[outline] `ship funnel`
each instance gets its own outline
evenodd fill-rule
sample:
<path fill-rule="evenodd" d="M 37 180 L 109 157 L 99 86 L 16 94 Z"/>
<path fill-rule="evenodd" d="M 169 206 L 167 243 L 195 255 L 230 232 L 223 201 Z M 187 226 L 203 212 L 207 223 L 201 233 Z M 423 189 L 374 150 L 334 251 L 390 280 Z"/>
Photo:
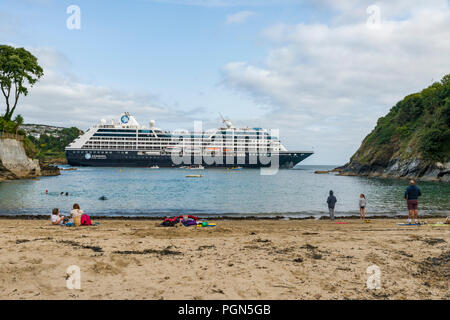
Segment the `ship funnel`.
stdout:
<path fill-rule="evenodd" d="M 155 120 L 150 120 L 150 121 L 149 125 L 150 123 L 150 128 L 153 128 L 155 125 Z"/>

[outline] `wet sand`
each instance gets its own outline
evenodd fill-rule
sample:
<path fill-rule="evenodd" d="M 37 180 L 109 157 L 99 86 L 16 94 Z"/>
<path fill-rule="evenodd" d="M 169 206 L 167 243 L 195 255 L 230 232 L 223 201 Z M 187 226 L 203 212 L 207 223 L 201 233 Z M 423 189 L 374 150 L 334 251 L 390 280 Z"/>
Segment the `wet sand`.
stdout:
<path fill-rule="evenodd" d="M 369 224 L 353 219 L 343 220 L 349 224 L 337 224 L 328 220 L 218 220 L 215 228 L 178 227 L 160 228 L 157 221 L 119 220 L 100 220 L 100 226 L 70 228 L 49 225 L 49 221 L 2 219 L 0 225 L 0 299 L 450 299 L 450 227 L 414 226 L 401 227 L 396 225 L 404 219 L 375 219 Z M 72 264 L 81 268 L 81 290 L 66 289 L 66 270 Z M 368 289 L 366 283 L 369 276 L 365 269 L 374 264 L 381 269 L 381 289 Z M 434 218 L 423 220 L 432 223 L 444 219 Z"/>

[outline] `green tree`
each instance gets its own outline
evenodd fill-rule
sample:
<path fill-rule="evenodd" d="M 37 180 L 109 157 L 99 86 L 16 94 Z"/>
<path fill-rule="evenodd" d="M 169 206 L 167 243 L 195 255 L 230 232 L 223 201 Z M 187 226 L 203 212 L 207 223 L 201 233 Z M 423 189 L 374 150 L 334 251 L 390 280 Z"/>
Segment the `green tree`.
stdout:
<path fill-rule="evenodd" d="M 17 105 L 20 96 L 22 93 L 25 97 L 28 93 L 27 83 L 31 88 L 43 75 L 43 68 L 37 63 L 37 58 L 28 51 L 23 48 L 16 48 L 6 45 L 0 45 L 0 87 L 6 101 L 6 110 L 3 118 L 8 121 L 11 120 Z"/>
<path fill-rule="evenodd" d="M 24 123 L 24 119 L 20 114 L 15 117 L 14 121 L 16 124 L 16 134 L 17 134 L 19 127 Z"/>
<path fill-rule="evenodd" d="M 450 131 L 448 130 L 444 130 L 440 128 L 430 128 L 425 130 L 422 134 L 420 141 L 420 147 L 426 157 L 427 158 L 433 160 L 438 161 L 445 157 L 445 150 L 443 150 L 445 144 L 448 140 Z"/>

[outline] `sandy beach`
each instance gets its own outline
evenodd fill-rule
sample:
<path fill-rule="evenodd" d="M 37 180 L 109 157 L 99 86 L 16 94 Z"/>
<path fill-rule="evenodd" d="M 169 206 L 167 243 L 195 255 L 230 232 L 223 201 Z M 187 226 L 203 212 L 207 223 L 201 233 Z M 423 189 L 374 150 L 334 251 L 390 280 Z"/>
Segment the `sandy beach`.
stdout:
<path fill-rule="evenodd" d="M 215 228 L 180 227 L 168 228 L 159 227 L 159 222 L 150 220 L 99 220 L 100 226 L 70 228 L 50 225 L 49 221 L 0 219 L 0 299 L 450 299 L 449 287 L 450 273 L 450 227 L 414 226 L 401 227 L 396 225 L 405 219 L 375 219 L 370 223 L 363 223 L 355 219 L 343 220 L 349 224 L 340 224 L 327 220 L 218 220 Z M 81 290 L 66 289 L 66 270 L 69 265 L 78 265 L 81 271 Z M 375 264 L 381 269 L 381 289 L 368 289 L 366 268 Z M 424 219 L 429 224 L 443 219 Z"/>

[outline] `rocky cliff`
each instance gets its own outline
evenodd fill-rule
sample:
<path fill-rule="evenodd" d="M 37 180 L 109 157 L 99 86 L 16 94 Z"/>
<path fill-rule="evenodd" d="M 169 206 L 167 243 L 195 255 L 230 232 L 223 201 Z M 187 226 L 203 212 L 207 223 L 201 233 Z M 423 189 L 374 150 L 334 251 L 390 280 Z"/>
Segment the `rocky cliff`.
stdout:
<path fill-rule="evenodd" d="M 60 170 L 51 168 L 43 170 L 42 171 L 38 160 L 28 158 L 23 145 L 21 141 L 14 139 L 8 139 L 0 138 L 0 181 L 7 180 L 25 178 L 33 178 L 42 175 L 58 175 Z"/>
<path fill-rule="evenodd" d="M 399 178 L 414 179 L 428 181 L 437 181 L 450 182 L 450 162 L 445 163 L 424 161 L 423 159 L 415 158 L 402 160 L 402 159 L 395 158 L 390 160 L 387 165 L 377 164 L 362 164 L 356 161 L 352 161 L 345 165 L 339 175 L 356 176 L 365 176 L 391 178 Z"/>
<path fill-rule="evenodd" d="M 11 171 L 4 167 L 2 162 L 0 159 L 0 181 L 7 180 L 11 180 L 18 179 L 18 177 L 13 173 Z"/>
<path fill-rule="evenodd" d="M 342 175 L 355 175 L 422 179 L 420 180 L 450 181 L 450 75 L 446 75 L 443 79 L 418 93 L 409 95 L 395 105 L 386 116 L 379 119 L 375 128 L 363 141 L 360 147 L 347 164 L 340 170 Z"/>

